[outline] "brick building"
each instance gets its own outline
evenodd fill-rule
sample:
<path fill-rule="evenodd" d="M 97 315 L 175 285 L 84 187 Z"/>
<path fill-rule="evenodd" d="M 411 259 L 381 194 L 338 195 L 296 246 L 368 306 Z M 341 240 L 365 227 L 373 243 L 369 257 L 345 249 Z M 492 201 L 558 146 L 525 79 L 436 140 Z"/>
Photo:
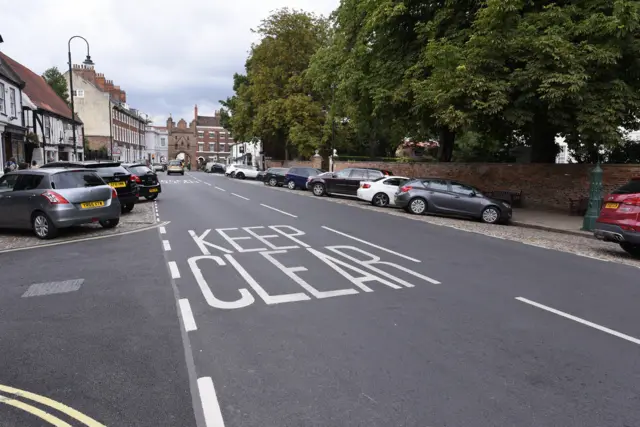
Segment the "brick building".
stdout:
<path fill-rule="evenodd" d="M 198 114 L 197 104 L 194 108 L 194 119 L 188 124 L 183 118 L 176 124 L 171 117 L 167 121 L 167 128 L 169 135 L 169 146 L 168 155 L 169 159 L 175 159 L 179 155 L 191 164 L 192 169 L 197 169 L 198 163 L 205 164 L 210 161 L 226 163 L 226 158 L 231 155 L 232 147 L 235 143 L 229 131 L 223 128 L 220 123 L 220 111 L 215 111 L 213 116 L 203 116 Z"/>
<path fill-rule="evenodd" d="M 74 92 L 73 94 L 76 113 L 83 120 L 85 133 L 90 150 L 102 150 L 113 158 L 123 161 L 133 161 L 146 157 L 145 140 L 145 132 L 148 121 L 146 116 L 128 105 L 126 92 L 109 80 L 105 78 L 104 74 L 96 72 L 93 66 L 79 65 L 73 65 Z M 69 82 L 69 73 L 65 72 L 65 77 Z"/>

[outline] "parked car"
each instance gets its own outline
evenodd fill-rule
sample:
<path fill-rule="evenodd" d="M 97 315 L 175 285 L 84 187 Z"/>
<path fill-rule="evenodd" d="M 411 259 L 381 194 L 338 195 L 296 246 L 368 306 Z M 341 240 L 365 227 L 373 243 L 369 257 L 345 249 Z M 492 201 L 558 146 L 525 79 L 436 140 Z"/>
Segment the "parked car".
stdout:
<path fill-rule="evenodd" d="M 312 176 L 316 176 L 322 173 L 323 171 L 314 168 L 308 167 L 292 167 L 287 171 L 285 178 L 285 184 L 289 190 L 293 190 L 298 188 L 302 189 L 306 189 L 306 183 L 308 178 Z"/>
<path fill-rule="evenodd" d="M 635 257 L 640 258 L 640 178 L 635 178 L 606 196 L 598 218 L 595 224 L 594 231 L 595 237 L 601 240 L 618 243 L 623 250 Z"/>
<path fill-rule="evenodd" d="M 212 173 L 225 173 L 225 165 L 221 163 L 216 163 L 212 162 L 207 164 L 205 167 L 205 172 Z"/>
<path fill-rule="evenodd" d="M 331 195 L 335 194 L 356 197 L 358 189 L 361 181 L 371 181 L 386 176 L 394 175 L 389 171 L 369 168 L 347 168 L 336 173 L 324 174 L 312 178 L 309 182 L 309 186 L 315 196 Z"/>
<path fill-rule="evenodd" d="M 376 206 L 383 207 L 391 205 L 395 205 L 395 194 L 400 186 L 411 179 L 410 178 L 397 176 L 379 178 L 373 181 L 362 181 L 357 191 L 357 197 L 361 200 L 369 202 Z"/>
<path fill-rule="evenodd" d="M 225 170 L 225 175 L 233 178 L 234 176 L 238 166 L 242 166 L 241 165 L 235 164 L 230 164 L 232 165 L 228 165 Z"/>
<path fill-rule="evenodd" d="M 153 171 L 158 172 L 164 171 L 165 170 L 165 166 L 163 164 L 159 163 L 153 163 L 152 167 Z"/>
<path fill-rule="evenodd" d="M 285 183 L 285 178 L 287 173 L 289 169 L 287 168 L 270 168 L 265 171 L 265 175 L 263 181 L 265 185 L 268 185 L 273 187 L 278 186 L 282 187 Z"/>
<path fill-rule="evenodd" d="M 234 177 L 239 179 L 243 179 L 248 178 L 255 179 L 258 175 L 259 171 L 255 166 L 245 165 L 237 165 Z"/>
<path fill-rule="evenodd" d="M 38 168 L 40 169 L 23 170 L 7 173 L 0 178 L 0 228 L 32 229 L 39 239 L 49 239 L 56 236 L 59 229 L 88 223 L 98 222 L 105 228 L 112 228 L 118 225 L 121 212 L 121 207 L 116 190 L 108 185 L 95 171 L 75 168 Z"/>
<path fill-rule="evenodd" d="M 255 179 L 256 181 L 260 181 L 263 182 L 264 180 L 265 174 L 266 176 L 266 171 L 259 170 L 257 175 Z"/>
<path fill-rule="evenodd" d="M 167 171 L 167 175 L 172 175 L 170 174 L 176 173 L 180 174 L 184 176 L 185 171 L 184 170 L 184 163 L 180 160 L 171 160 L 168 164 Z"/>
<path fill-rule="evenodd" d="M 312 190 L 311 185 L 311 181 L 315 178 L 317 177 L 322 178 L 329 177 L 334 173 L 330 172 L 324 172 L 318 175 L 308 177 L 306 182 L 305 185 L 306 189 L 308 190 Z"/>
<path fill-rule="evenodd" d="M 429 213 L 470 217 L 480 219 L 486 223 L 505 223 L 511 220 L 512 214 L 512 208 L 508 203 L 490 198 L 484 195 L 477 189 L 459 182 L 438 178 L 422 178 L 408 181 L 399 188 L 395 195 L 395 204 L 399 207 L 404 208 L 407 212 L 419 215 Z"/>
<path fill-rule="evenodd" d="M 139 198 L 138 186 L 136 181 L 132 174 L 117 161 L 95 161 L 73 162 L 59 161 L 48 163 L 40 167 L 40 169 L 53 168 L 76 168 L 93 169 L 107 184 L 116 189 L 123 213 L 132 211 Z"/>
<path fill-rule="evenodd" d="M 161 192 L 161 186 L 156 173 L 144 164 L 137 163 L 139 164 L 129 164 L 124 167 L 132 173 L 132 178 L 136 183 L 138 187 L 140 197 L 144 197 L 148 200 L 155 200 Z"/>

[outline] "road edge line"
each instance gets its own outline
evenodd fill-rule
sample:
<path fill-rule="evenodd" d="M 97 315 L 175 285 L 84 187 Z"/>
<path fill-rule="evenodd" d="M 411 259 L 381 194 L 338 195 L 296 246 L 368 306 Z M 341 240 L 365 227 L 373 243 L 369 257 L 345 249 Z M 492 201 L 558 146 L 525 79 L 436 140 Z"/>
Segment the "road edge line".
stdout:
<path fill-rule="evenodd" d="M 198 386 L 200 393 L 201 405 L 205 408 L 204 415 L 207 427 L 224 427 L 224 422 L 212 379 L 211 377 L 202 377 L 198 379 Z"/>

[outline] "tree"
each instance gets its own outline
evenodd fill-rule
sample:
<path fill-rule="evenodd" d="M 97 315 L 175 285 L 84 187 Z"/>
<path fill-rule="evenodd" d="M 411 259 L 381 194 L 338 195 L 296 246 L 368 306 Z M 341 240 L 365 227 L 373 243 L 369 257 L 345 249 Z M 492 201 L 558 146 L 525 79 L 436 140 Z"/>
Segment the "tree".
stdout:
<path fill-rule="evenodd" d="M 70 102 L 68 88 L 66 80 L 62 74 L 57 67 L 51 67 L 44 72 L 42 76 L 44 80 L 48 83 L 60 98 L 70 105 Z"/>

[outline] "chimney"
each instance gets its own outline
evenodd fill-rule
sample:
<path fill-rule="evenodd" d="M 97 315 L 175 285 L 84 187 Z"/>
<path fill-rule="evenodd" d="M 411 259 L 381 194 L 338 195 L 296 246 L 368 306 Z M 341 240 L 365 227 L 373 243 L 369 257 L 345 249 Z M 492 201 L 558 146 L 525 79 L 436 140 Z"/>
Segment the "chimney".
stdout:
<path fill-rule="evenodd" d="M 104 74 L 100 73 L 96 73 L 96 75 L 95 82 L 99 89 L 103 91 L 105 91 L 105 79 Z"/>
<path fill-rule="evenodd" d="M 194 120 L 198 121 L 197 120 L 198 116 L 198 108 L 197 103 L 194 108 Z"/>
<path fill-rule="evenodd" d="M 81 65 L 74 65 L 73 70 L 84 79 L 94 84 L 96 83 L 96 75 L 95 70 L 93 66 Z"/>
<path fill-rule="evenodd" d="M 120 101 L 124 103 L 126 103 L 126 91 L 122 90 L 120 92 Z"/>
<path fill-rule="evenodd" d="M 173 120 L 170 113 L 169 119 L 168 117 L 167 122 L 167 129 L 170 131 L 173 127 Z"/>

